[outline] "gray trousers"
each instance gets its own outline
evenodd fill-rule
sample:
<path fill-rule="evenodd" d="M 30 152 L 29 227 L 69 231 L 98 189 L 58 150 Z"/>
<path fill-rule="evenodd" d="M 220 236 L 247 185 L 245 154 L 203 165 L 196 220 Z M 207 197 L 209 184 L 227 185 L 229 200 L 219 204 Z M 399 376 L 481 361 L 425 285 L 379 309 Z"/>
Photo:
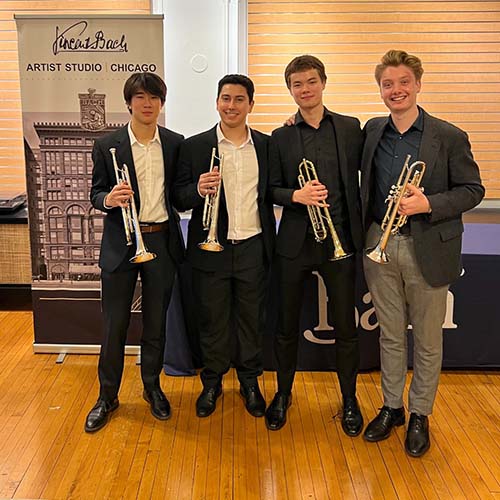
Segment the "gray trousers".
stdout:
<path fill-rule="evenodd" d="M 407 325 L 412 324 L 414 341 L 413 372 L 409 393 L 408 410 L 421 415 L 431 415 L 437 390 L 442 361 L 442 325 L 445 317 L 448 286 L 432 287 L 424 280 L 416 261 L 412 236 L 392 235 L 386 249 L 390 262 L 384 265 L 376 263 L 363 256 L 365 277 L 375 308 L 380 328 L 380 345 L 382 386 L 384 405 L 394 408 L 403 407 L 403 394 L 407 371 Z M 366 247 L 370 248 L 376 245 L 382 233 L 380 225 L 373 223 L 367 233 Z"/>

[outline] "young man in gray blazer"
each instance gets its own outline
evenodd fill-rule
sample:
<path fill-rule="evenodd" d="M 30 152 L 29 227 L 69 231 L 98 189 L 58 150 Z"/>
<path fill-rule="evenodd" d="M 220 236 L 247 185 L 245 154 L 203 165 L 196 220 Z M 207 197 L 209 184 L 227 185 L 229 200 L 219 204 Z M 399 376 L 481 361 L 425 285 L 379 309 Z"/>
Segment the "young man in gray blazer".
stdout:
<path fill-rule="evenodd" d="M 386 53 L 375 70 L 375 77 L 383 100 L 391 116 L 370 119 L 365 126 L 366 136 L 362 160 L 361 193 L 364 226 L 367 230 L 366 248 L 375 247 L 380 240 L 382 232 L 381 226 L 386 210 L 385 200 L 392 185 L 396 184 L 406 158 L 411 154 L 410 165 L 417 160 L 426 164 L 419 188 L 410 183 L 399 207 L 399 214 L 408 217 L 407 223 L 389 239 L 387 247 L 388 263 L 378 263 L 364 255 L 365 276 L 372 297 L 380 327 L 380 339 L 383 405 L 378 415 L 366 428 L 364 436 L 367 441 L 375 442 L 389 437 L 393 427 L 404 424 L 403 392 L 407 373 L 407 326 L 412 323 L 414 343 L 413 371 L 408 404 L 410 415 L 405 444 L 406 453 L 415 457 L 423 455 L 430 447 L 428 416 L 432 413 L 442 361 L 442 325 L 445 317 L 447 292 L 450 284 L 461 275 L 462 213 L 476 206 L 484 196 L 477 164 L 474 160 L 466 133 L 451 124 L 430 115 L 417 105 L 417 96 L 421 89 L 423 69 L 420 59 L 403 51 L 391 50 Z"/>
<path fill-rule="evenodd" d="M 163 420 L 170 418 L 170 405 L 160 386 L 160 374 L 162 369 L 165 343 L 166 312 L 169 304 L 177 266 L 183 260 L 184 248 L 178 215 L 172 205 L 171 193 L 175 168 L 182 136 L 158 125 L 157 120 L 166 98 L 166 85 L 158 75 L 146 72 L 130 75 L 124 86 L 124 98 L 132 119 L 128 125 L 95 141 L 92 156 L 94 165 L 92 178 L 91 201 L 94 207 L 106 213 L 99 262 L 101 268 L 102 304 L 104 330 L 98 369 L 100 388 L 99 399 L 86 417 L 85 432 L 96 432 L 107 424 L 110 414 L 119 406 L 118 395 L 124 364 L 124 352 L 135 285 L 140 274 L 142 287 L 142 313 L 143 329 L 141 339 L 141 374 L 144 387 L 143 397 L 149 403 L 154 417 Z M 127 244 L 122 208 L 129 206 L 132 195 L 135 202 L 142 238 L 147 249 L 157 257 L 143 263 L 131 263 L 131 259 L 137 251 L 134 234 L 131 235 L 132 245 Z M 111 149 L 113 149 L 119 169 L 125 163 L 129 171 L 130 183 L 117 181 Z"/>

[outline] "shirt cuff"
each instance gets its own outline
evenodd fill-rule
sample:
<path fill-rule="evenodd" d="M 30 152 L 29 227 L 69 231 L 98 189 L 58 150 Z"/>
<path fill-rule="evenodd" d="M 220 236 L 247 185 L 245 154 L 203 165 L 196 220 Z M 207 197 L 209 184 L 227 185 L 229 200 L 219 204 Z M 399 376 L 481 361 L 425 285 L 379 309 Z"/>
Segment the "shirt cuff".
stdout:
<path fill-rule="evenodd" d="M 106 200 L 108 195 L 107 194 L 103 200 L 103 205 L 105 209 L 110 210 L 114 207 L 109 206 L 106 204 Z"/>

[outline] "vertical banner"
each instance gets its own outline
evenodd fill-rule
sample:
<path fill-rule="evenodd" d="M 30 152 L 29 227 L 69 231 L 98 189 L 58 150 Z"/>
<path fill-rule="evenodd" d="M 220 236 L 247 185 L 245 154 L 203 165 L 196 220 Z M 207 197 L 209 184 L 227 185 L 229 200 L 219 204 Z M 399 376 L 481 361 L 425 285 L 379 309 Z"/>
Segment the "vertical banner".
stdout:
<path fill-rule="evenodd" d="M 92 207 L 89 200 L 92 169 L 91 151 L 95 139 L 125 125 L 129 119 L 122 92 L 125 80 L 134 72 L 148 71 L 163 76 L 163 16 L 16 16 L 18 36 L 23 125 L 28 197 L 33 279 L 32 285 L 36 352 L 87 352 L 86 346 L 100 344 L 101 326 L 100 297 L 100 272 L 97 266 L 104 215 Z M 140 327 L 139 314 L 133 314 L 129 343 L 137 343 Z M 132 305 L 135 312 L 140 311 L 140 293 Z"/>

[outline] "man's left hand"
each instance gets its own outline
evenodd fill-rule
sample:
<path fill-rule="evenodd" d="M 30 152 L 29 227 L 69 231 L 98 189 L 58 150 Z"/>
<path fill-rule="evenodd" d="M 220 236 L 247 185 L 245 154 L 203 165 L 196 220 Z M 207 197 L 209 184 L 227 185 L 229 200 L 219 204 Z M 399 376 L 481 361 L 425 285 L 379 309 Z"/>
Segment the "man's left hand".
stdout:
<path fill-rule="evenodd" d="M 403 197 L 400 203 L 398 212 L 400 215 L 404 215 L 408 216 L 421 213 L 429 213 L 430 207 L 430 203 L 428 199 L 424 194 L 421 188 L 417 187 L 413 185 L 409 184 L 407 187 L 406 196 Z"/>

